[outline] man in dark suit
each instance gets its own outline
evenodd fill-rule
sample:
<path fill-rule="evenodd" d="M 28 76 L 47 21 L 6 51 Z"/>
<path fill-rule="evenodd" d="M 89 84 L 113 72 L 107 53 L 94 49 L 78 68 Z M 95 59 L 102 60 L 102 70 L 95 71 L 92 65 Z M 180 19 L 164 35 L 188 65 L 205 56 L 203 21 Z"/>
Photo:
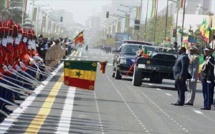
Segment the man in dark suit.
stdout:
<path fill-rule="evenodd" d="M 204 107 L 200 109 L 203 110 L 210 110 L 213 103 L 214 87 L 214 57 L 212 55 L 213 49 L 208 47 L 204 49 L 204 61 L 202 67 L 201 75 L 202 81 L 201 79 L 202 83 L 203 90 L 202 91 L 203 93 Z"/>
<path fill-rule="evenodd" d="M 173 74 L 175 81 L 175 88 L 177 89 L 178 93 L 178 98 L 176 103 L 172 103 L 172 105 L 178 106 L 182 106 L 184 105 L 185 97 L 185 91 L 187 90 L 186 83 L 187 78 L 188 80 L 189 72 L 188 74 L 189 60 L 188 55 L 186 53 L 186 49 L 185 47 L 181 47 L 178 52 L 179 55 L 177 59 L 173 68 Z"/>

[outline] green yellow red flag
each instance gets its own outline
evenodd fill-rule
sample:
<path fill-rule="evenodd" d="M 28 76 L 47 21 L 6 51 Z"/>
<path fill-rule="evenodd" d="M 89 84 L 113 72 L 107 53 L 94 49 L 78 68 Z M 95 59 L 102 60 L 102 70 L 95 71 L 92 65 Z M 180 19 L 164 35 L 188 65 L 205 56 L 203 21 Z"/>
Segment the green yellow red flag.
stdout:
<path fill-rule="evenodd" d="M 97 61 L 76 61 L 72 60 L 70 61 L 65 61 L 64 64 L 64 83 L 69 86 L 73 86 L 76 87 L 90 90 L 94 90 L 95 81 L 96 79 Z"/>
<path fill-rule="evenodd" d="M 158 5 L 157 0 L 152 0 L 152 4 L 151 13 L 151 18 L 154 18 L 157 14 L 157 8 L 156 10 L 157 7 L 157 3 Z"/>
<path fill-rule="evenodd" d="M 139 20 L 140 20 L 141 16 L 141 6 L 137 6 L 136 9 L 136 19 Z"/>
<path fill-rule="evenodd" d="M 178 0 L 178 2 L 179 8 L 183 8 L 184 0 Z"/>
<path fill-rule="evenodd" d="M 10 6 L 10 0 L 6 0 L 2 1 L 4 2 L 4 8 L 9 8 Z"/>
<path fill-rule="evenodd" d="M 82 31 L 74 38 L 74 42 L 75 44 L 79 43 L 83 43 L 84 41 L 84 31 Z"/>
<path fill-rule="evenodd" d="M 205 42 L 209 43 L 209 38 L 211 29 L 210 28 L 208 25 L 208 22 L 206 20 L 205 18 L 199 28 L 200 34 L 200 35 L 203 39 Z"/>

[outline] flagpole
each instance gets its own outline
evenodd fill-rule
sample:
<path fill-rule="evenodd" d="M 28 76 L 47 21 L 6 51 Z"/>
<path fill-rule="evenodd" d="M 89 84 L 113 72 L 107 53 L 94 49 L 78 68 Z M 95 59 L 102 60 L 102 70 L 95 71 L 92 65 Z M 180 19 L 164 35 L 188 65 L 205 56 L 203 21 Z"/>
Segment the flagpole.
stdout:
<path fill-rule="evenodd" d="M 176 31 L 175 42 L 178 42 L 177 33 L 178 24 L 178 20 L 179 8 L 179 3 L 177 1 L 177 8 L 176 21 Z"/>
<path fill-rule="evenodd" d="M 158 4 L 158 0 L 156 0 L 156 6 L 155 4 L 156 8 L 156 11 L 155 22 L 154 35 L 154 43 L 155 45 L 156 35 L 156 31 L 157 19 L 157 12 Z"/>
<path fill-rule="evenodd" d="M 184 26 L 185 14 L 186 0 L 182 1 L 184 2 L 183 5 L 183 14 L 182 25 L 182 29 L 181 42 L 181 47 L 183 43 L 183 38 L 184 30 Z"/>
<path fill-rule="evenodd" d="M 147 27 L 147 22 L 148 12 L 149 0 L 147 0 L 147 7 L 146 12 L 145 25 L 145 35 L 144 40 L 146 40 L 147 34 L 147 29 L 146 31 Z"/>
<path fill-rule="evenodd" d="M 139 12 L 139 21 L 141 21 L 142 9 L 142 0 L 141 1 Z M 139 34 L 137 32 L 137 40 L 139 40 Z M 138 19 L 138 18 L 137 17 L 137 19 Z M 138 31 L 139 33 L 139 30 Z"/>
<path fill-rule="evenodd" d="M 166 14 L 165 27 L 164 40 L 165 43 L 166 41 L 166 36 L 167 30 L 168 16 L 168 6 L 169 0 L 167 0 L 167 3 Z"/>

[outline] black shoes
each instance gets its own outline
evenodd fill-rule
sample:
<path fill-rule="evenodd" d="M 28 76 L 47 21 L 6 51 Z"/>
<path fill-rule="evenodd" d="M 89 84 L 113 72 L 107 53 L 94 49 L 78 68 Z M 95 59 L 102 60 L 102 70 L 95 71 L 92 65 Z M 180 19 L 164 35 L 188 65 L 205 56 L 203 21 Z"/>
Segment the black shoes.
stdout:
<path fill-rule="evenodd" d="M 25 99 L 19 96 L 18 96 L 13 99 L 17 100 L 25 100 Z"/>
<path fill-rule="evenodd" d="M 183 104 L 186 105 L 193 106 L 193 103 L 187 103 Z"/>
<path fill-rule="evenodd" d="M 171 105 L 178 106 L 183 106 L 183 104 L 177 103 L 171 103 Z"/>
<path fill-rule="evenodd" d="M 6 107 L 5 105 L 2 110 L 9 114 L 13 113 L 13 111 L 7 108 Z"/>
<path fill-rule="evenodd" d="M 202 110 L 211 110 L 211 108 L 207 108 L 203 107 L 203 108 L 200 109 Z"/>

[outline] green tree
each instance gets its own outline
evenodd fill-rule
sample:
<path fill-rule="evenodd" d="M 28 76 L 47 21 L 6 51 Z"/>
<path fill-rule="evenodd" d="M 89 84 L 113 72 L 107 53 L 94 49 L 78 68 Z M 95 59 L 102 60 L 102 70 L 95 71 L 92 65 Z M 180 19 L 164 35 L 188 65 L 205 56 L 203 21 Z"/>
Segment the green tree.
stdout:
<path fill-rule="evenodd" d="M 165 28 L 166 17 L 164 16 L 158 16 L 157 19 L 156 34 L 155 43 L 158 44 L 162 43 L 164 39 L 164 34 L 166 29 L 167 30 L 166 33 L 166 37 L 169 38 L 170 38 L 171 32 L 171 30 L 173 26 L 173 17 L 168 17 L 167 26 L 167 28 Z M 135 31 L 135 35 L 133 37 L 134 39 L 143 40 L 147 41 L 152 42 L 154 41 L 154 37 L 155 23 L 155 19 L 153 18 L 148 20 L 146 30 L 145 29 L 145 24 L 141 24 L 140 27 L 139 31 Z"/>

